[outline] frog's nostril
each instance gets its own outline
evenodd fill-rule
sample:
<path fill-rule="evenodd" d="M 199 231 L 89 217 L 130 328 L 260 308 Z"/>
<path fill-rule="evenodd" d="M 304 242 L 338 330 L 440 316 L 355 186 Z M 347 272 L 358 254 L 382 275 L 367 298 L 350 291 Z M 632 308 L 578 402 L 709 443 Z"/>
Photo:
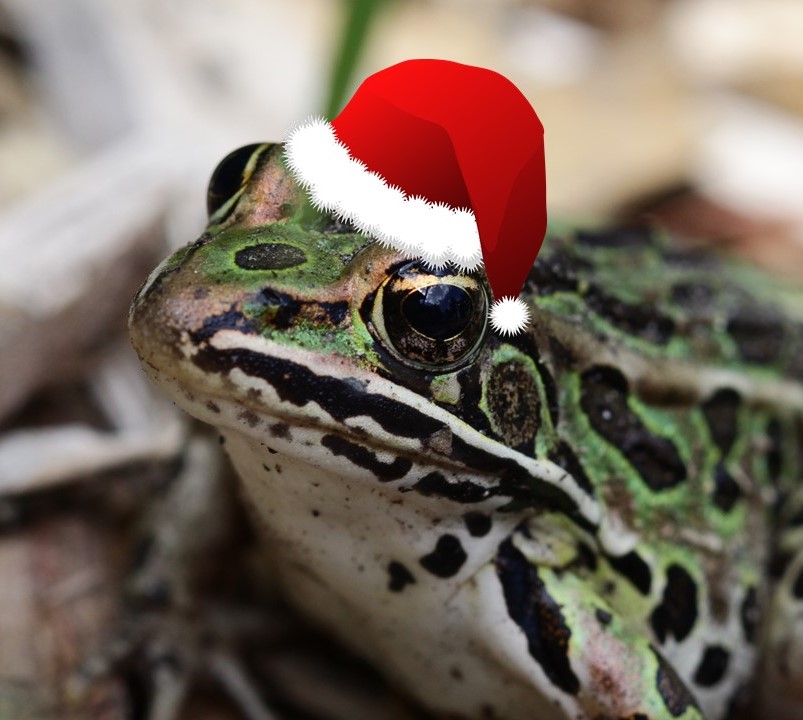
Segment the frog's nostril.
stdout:
<path fill-rule="evenodd" d="M 250 270 L 280 270 L 295 267 L 308 261 L 304 251 L 292 245 L 281 243 L 262 243 L 240 249 L 235 255 L 235 262 L 241 269 Z"/>

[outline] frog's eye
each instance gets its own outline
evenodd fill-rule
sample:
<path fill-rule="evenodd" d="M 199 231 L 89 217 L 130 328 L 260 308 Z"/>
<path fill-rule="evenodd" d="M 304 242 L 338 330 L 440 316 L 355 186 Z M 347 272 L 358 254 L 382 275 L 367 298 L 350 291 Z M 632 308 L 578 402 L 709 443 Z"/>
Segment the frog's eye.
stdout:
<path fill-rule="evenodd" d="M 217 166 L 211 176 L 207 192 L 207 210 L 210 218 L 246 186 L 253 172 L 258 155 L 257 151 L 266 147 L 264 144 L 250 144 L 242 147 L 228 154 Z"/>
<path fill-rule="evenodd" d="M 468 360 L 481 341 L 486 329 L 488 300 L 485 287 L 476 276 L 456 273 L 450 270 L 428 271 L 420 262 L 414 261 L 402 266 L 384 282 L 376 296 L 372 316 L 374 326 L 380 338 L 394 356 L 409 365 L 430 370 L 447 371 Z"/>

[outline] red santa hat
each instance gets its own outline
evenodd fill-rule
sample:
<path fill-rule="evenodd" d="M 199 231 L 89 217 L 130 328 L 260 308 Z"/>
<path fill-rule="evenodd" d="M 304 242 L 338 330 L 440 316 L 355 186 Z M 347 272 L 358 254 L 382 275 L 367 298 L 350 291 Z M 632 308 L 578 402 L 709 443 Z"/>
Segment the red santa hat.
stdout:
<path fill-rule="evenodd" d="M 291 171 L 308 192 L 313 205 L 350 221 L 359 231 L 438 268 L 452 262 L 460 270 L 471 271 L 484 262 L 495 301 L 490 310 L 491 325 L 502 334 L 520 333 L 529 320 L 528 306 L 518 297 L 543 240 L 546 227 L 546 206 L 543 128 L 531 105 L 511 81 L 492 70 L 441 60 L 408 60 L 368 76 L 339 115 L 330 123 L 316 117 L 293 129 L 286 143 L 286 160 Z"/>

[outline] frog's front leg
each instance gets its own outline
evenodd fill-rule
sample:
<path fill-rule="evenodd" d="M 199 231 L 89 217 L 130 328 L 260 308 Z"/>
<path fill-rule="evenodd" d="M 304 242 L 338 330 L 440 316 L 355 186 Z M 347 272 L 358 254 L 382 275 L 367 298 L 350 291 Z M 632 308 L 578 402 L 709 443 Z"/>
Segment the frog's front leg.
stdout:
<path fill-rule="evenodd" d="M 496 629 L 490 638 L 490 648 L 499 663 L 515 672 L 518 682 L 528 682 L 539 688 L 541 695 L 562 709 L 561 718 L 629 718 L 635 720 L 701 720 L 704 716 L 693 695 L 674 668 L 639 625 L 615 609 L 585 580 L 570 568 L 535 564 L 526 546 L 531 541 L 520 530 L 500 544 L 494 563 L 486 567 L 477 577 L 475 586 L 485 604 L 495 599 L 498 617 L 492 622 Z M 539 708 L 533 708 L 533 717 L 538 717 Z"/>
<path fill-rule="evenodd" d="M 89 659 L 71 689 L 77 697 L 92 680 L 120 668 L 131 668 L 148 689 L 149 717 L 170 720 L 180 717 L 185 702 L 203 679 L 211 678 L 221 687 L 249 720 L 270 720 L 271 716 L 237 652 L 264 634 L 266 624 L 240 604 L 227 600 L 227 589 L 238 580 L 231 572 L 236 564 L 229 561 L 238 538 L 238 512 L 232 479 L 215 439 L 199 433 L 189 440 L 183 455 L 181 470 L 161 498 L 156 499 L 145 517 L 135 561 L 127 582 L 123 622 L 112 642 L 99 655 Z"/>

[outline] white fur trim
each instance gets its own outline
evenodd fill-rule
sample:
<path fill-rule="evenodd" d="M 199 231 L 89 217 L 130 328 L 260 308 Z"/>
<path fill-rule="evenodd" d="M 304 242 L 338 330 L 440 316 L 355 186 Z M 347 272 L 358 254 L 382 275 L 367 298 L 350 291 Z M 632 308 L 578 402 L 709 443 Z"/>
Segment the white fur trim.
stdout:
<path fill-rule="evenodd" d="M 400 188 L 389 185 L 379 174 L 369 171 L 363 163 L 351 157 L 347 148 L 336 136 L 332 125 L 322 118 L 311 118 L 298 126 L 289 134 L 285 147 L 286 161 L 298 182 L 308 191 L 313 205 L 349 221 L 360 231 L 404 253 L 419 257 L 434 267 L 442 267 L 451 262 L 460 270 L 471 271 L 483 263 L 478 230 L 473 212 L 432 203 L 421 197 L 408 197 Z"/>
<path fill-rule="evenodd" d="M 508 296 L 493 302 L 490 313 L 490 323 L 493 329 L 502 335 L 515 335 L 522 331 L 529 324 L 530 314 L 529 309 L 525 302 L 519 298 Z"/>

